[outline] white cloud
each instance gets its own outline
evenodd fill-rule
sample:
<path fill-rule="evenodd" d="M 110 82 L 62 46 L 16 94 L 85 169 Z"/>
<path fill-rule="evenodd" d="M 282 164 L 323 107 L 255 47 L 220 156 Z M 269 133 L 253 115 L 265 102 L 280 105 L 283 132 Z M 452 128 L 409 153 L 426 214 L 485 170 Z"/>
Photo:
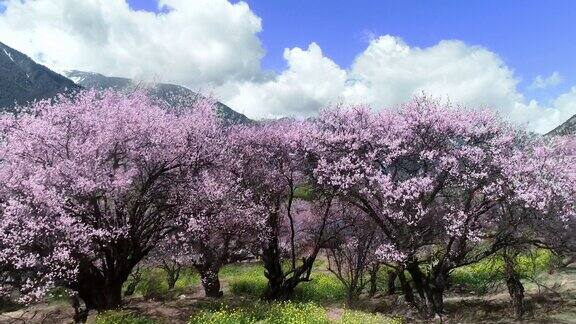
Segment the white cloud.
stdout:
<path fill-rule="evenodd" d="M 233 107 L 241 107 L 243 112 L 253 117 L 261 116 L 270 117 L 313 115 L 323 106 L 337 100 L 353 103 L 367 103 L 378 109 L 395 106 L 423 92 L 445 99 L 457 104 L 496 109 L 506 118 L 540 132 L 547 132 L 576 113 L 576 88 L 561 96 L 547 108 L 533 100 L 527 102 L 522 93 L 517 90 L 518 81 L 513 72 L 495 53 L 478 46 L 470 46 L 460 41 L 442 41 L 435 45 L 427 48 L 410 47 L 399 38 L 386 35 L 371 40 L 369 46 L 358 55 L 349 69 L 345 70 L 323 55 L 319 46 L 313 42 L 306 51 L 299 48 L 285 50 L 284 56 L 288 64 L 288 68 L 264 82 L 244 82 L 234 85 L 237 91 L 228 91 L 224 98 Z"/>
<path fill-rule="evenodd" d="M 436 96 L 449 98 L 453 101 L 479 105 L 502 106 L 508 106 L 510 102 L 518 99 L 518 95 L 514 93 L 517 82 L 513 76 L 513 72 L 493 53 L 481 47 L 469 46 L 459 41 L 442 41 L 436 45 L 426 48 L 411 48 L 399 38 L 386 35 L 371 41 L 367 49 L 357 56 L 350 71 L 351 78 L 357 80 L 367 88 L 367 96 L 372 103 L 378 106 L 396 105 L 421 92 L 426 92 Z"/>
<path fill-rule="evenodd" d="M 243 1 L 233 4 L 225 0 L 161 0 L 159 5 L 168 11 L 161 14 L 131 10 L 125 0 L 43 0 L 31 1 L 9 0 L 4 3 L 7 9 L 0 16 L 0 39 L 8 45 L 20 50 L 47 65 L 59 71 L 73 69 L 92 71 L 118 76 L 153 78 L 183 84 L 192 87 L 202 87 L 218 85 L 231 80 L 251 78 L 260 71 L 260 60 L 265 53 L 256 34 L 261 30 L 261 21 Z"/>
<path fill-rule="evenodd" d="M 563 77 L 556 71 L 551 74 L 551 75 L 547 77 L 543 77 L 540 75 L 536 76 L 536 77 L 533 81 L 529 87 L 531 89 L 542 89 L 555 86 L 559 84 L 563 81 Z"/>
<path fill-rule="evenodd" d="M 211 89 L 227 104 L 253 118 L 314 115 L 320 107 L 336 101 L 368 103 L 377 108 L 394 106 L 422 92 L 468 105 L 492 107 L 510 119 L 541 132 L 548 131 L 576 113 L 576 87 L 546 106 L 533 100 L 527 100 L 517 87 L 518 79 L 512 70 L 494 53 L 483 47 L 469 45 L 457 40 L 442 41 L 435 45 L 423 48 L 409 46 L 398 37 L 370 35 L 368 48 L 359 53 L 350 67 L 341 67 L 323 54 L 319 45 L 311 43 L 307 49 L 294 48 L 283 51 L 288 68 L 277 73 L 260 70 L 260 61 L 265 54 L 257 34 L 262 30 L 261 19 L 243 2 L 232 3 L 227 0 L 160 0 L 159 5 L 165 9 L 162 14 L 131 10 L 125 0 L 0 0 L 6 7 L 6 11 L 0 14 L 0 40 L 56 70 L 79 69 L 117 76 L 153 78 L 158 81 L 178 83 L 194 89 Z M 534 89 L 552 86 L 561 82 L 561 75 L 556 72 L 546 78 L 539 76 L 534 82 Z"/>
<path fill-rule="evenodd" d="M 253 117 L 260 117 L 269 118 L 280 117 L 289 115 L 308 116 L 316 112 L 318 108 L 339 97 L 345 89 L 347 73 L 341 69 L 331 60 L 323 56 L 321 49 L 317 44 L 313 43 L 305 50 L 299 48 L 285 49 L 284 57 L 288 64 L 288 68 L 279 75 L 274 75 L 267 80 L 260 82 L 243 82 L 233 85 L 236 89 L 229 95 L 230 99 L 226 101 L 233 107 L 241 107 L 245 108 L 244 112 Z"/>

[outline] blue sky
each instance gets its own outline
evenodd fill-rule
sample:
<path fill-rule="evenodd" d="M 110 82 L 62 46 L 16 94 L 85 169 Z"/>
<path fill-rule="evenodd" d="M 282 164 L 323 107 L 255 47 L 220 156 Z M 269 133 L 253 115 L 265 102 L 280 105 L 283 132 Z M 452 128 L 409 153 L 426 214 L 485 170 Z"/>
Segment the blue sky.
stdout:
<path fill-rule="evenodd" d="M 416 1 L 412 0 L 392 1 L 362 0 L 349 1 L 335 0 L 246 0 L 250 7 L 262 19 L 263 29 L 259 36 L 267 53 L 262 62 L 264 68 L 282 70 L 286 64 L 282 56 L 284 48 L 305 47 L 312 41 L 321 45 L 324 54 L 343 67 L 349 66 L 355 57 L 367 46 L 370 35 L 381 35 L 388 34 L 400 37 L 411 46 L 422 47 L 432 46 L 442 40 L 453 39 L 461 40 L 469 44 L 482 46 L 498 54 L 520 79 L 519 89 L 538 99 L 546 101 L 565 91 L 576 82 L 576 42 L 573 35 L 576 30 L 576 2 L 569 0 L 541 1 L 535 0 L 478 0 L 464 1 L 454 0 Z M 528 89 L 532 81 L 538 75 L 547 76 L 556 71 L 562 75 L 563 82 L 557 86 L 545 89 Z M 130 5 L 136 10 L 158 11 L 157 0 L 129 0 Z"/>

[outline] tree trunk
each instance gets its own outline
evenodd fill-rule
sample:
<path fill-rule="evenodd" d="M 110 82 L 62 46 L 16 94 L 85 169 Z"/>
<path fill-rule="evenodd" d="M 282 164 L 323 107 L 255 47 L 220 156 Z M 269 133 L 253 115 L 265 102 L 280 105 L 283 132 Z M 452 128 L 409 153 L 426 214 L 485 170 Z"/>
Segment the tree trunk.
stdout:
<path fill-rule="evenodd" d="M 442 315 L 444 310 L 443 307 L 443 294 L 446 288 L 448 280 L 448 272 L 440 263 L 430 274 L 426 275 L 422 272 L 416 263 L 412 263 L 407 266 L 407 269 L 411 275 L 415 286 L 420 296 L 424 301 L 424 305 L 420 307 L 422 312 L 426 315 L 430 315 L 434 314 L 438 315 Z"/>
<path fill-rule="evenodd" d="M 127 279 L 133 267 L 130 263 L 125 263 L 126 266 L 122 267 L 119 265 L 113 270 L 108 269 L 102 270 L 95 267 L 91 264 L 87 264 L 85 267 L 81 264 L 76 281 L 68 287 L 76 292 L 78 297 L 85 303 L 87 310 L 95 310 L 99 312 L 117 308 L 121 305 L 122 299 L 122 288 L 124 283 Z"/>
<path fill-rule="evenodd" d="M 166 273 L 166 278 L 169 291 L 170 290 L 174 289 L 176 283 L 179 277 L 180 268 L 172 269 L 167 269 L 166 267 L 165 271 Z"/>
<path fill-rule="evenodd" d="M 444 314 L 444 308 L 443 295 L 445 290 L 448 285 L 449 274 L 447 270 L 439 264 L 439 268 L 433 270 L 432 274 L 433 276 L 430 281 L 428 288 L 430 290 L 429 297 L 433 312 L 438 315 Z"/>
<path fill-rule="evenodd" d="M 269 300 L 281 300 L 287 298 L 286 293 L 283 288 L 284 279 L 279 248 L 278 229 L 278 214 L 270 214 L 268 221 L 268 225 L 271 231 L 269 240 L 264 248 L 262 257 L 265 270 L 265 276 L 268 280 L 268 284 L 263 296 L 264 299 Z"/>
<path fill-rule="evenodd" d="M 82 307 L 80 298 L 75 295 L 71 297 L 71 305 L 74 309 L 74 313 L 73 317 L 74 323 L 86 323 L 88 316 L 89 310 L 84 304 L 84 307 Z"/>
<path fill-rule="evenodd" d="M 432 312 L 437 315 L 442 315 L 444 311 L 443 306 L 443 289 L 431 288 L 428 297 Z"/>
<path fill-rule="evenodd" d="M 413 291 L 408 282 L 405 276 L 404 271 L 403 269 L 402 269 L 398 271 L 398 276 L 401 286 L 403 292 L 405 297 L 406 302 L 414 306 L 417 306 L 413 292 Z"/>
<path fill-rule="evenodd" d="M 525 309 L 523 300 L 524 298 L 524 288 L 516 271 L 513 257 L 508 255 L 509 254 L 504 254 L 506 281 L 506 282 L 511 301 L 514 311 L 515 317 L 520 320 L 524 317 Z"/>
<path fill-rule="evenodd" d="M 266 300 L 286 300 L 292 297 L 296 286 L 301 282 L 309 280 L 313 265 L 318 254 L 319 248 L 315 249 L 308 257 L 302 257 L 302 265 L 294 268 L 286 276 L 282 268 L 282 263 L 279 245 L 278 230 L 278 214 L 272 214 L 268 220 L 268 225 L 271 230 L 270 237 L 263 250 L 262 259 L 265 270 L 264 274 L 268 280 L 268 284 L 262 298 Z"/>
<path fill-rule="evenodd" d="M 396 288 L 395 283 L 397 275 L 397 271 L 391 270 L 390 270 L 386 273 L 388 273 L 387 288 L 387 292 L 385 292 L 389 295 L 392 295 L 396 293 Z"/>
<path fill-rule="evenodd" d="M 426 299 L 426 293 L 424 275 L 420 269 L 417 263 L 411 263 L 407 265 L 406 269 L 410 274 L 412 278 L 412 282 L 414 283 L 414 286 L 419 295 L 421 299 Z"/>
<path fill-rule="evenodd" d="M 78 296 L 83 300 L 86 305 L 87 310 L 93 309 L 100 312 L 106 310 L 118 308 L 121 304 L 122 298 L 122 286 L 124 281 L 118 280 L 112 280 L 107 283 L 102 284 L 97 281 L 90 283 L 85 283 L 78 291 Z"/>
<path fill-rule="evenodd" d="M 377 290 L 377 282 L 378 276 L 379 264 L 375 264 L 374 266 L 373 264 L 370 270 L 370 281 L 369 292 L 369 296 L 372 297 L 376 294 Z"/>
<path fill-rule="evenodd" d="M 218 275 L 219 269 L 215 269 L 208 267 L 204 268 L 197 268 L 200 275 L 202 284 L 205 292 L 205 297 L 219 298 L 223 296 L 223 291 L 222 293 Z"/>
<path fill-rule="evenodd" d="M 360 293 L 358 290 L 358 287 L 354 284 L 350 287 L 349 288 L 347 294 L 347 306 L 350 307 L 354 306 L 355 302 L 358 301 Z"/>

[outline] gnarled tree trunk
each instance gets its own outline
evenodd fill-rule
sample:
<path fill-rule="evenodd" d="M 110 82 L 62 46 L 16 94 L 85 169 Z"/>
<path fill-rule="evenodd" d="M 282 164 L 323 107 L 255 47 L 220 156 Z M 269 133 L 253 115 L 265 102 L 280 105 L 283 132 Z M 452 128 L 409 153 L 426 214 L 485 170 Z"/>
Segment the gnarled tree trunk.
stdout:
<path fill-rule="evenodd" d="M 91 260 L 84 260 L 80 263 L 77 277 L 74 283 L 68 285 L 69 288 L 76 292 L 78 297 L 85 303 L 87 311 L 91 310 L 95 310 L 99 312 L 117 308 L 121 305 L 122 299 L 122 288 L 132 270 L 141 259 L 140 254 L 133 253 L 132 258 L 125 258 L 123 254 L 117 253 L 115 256 L 112 251 L 106 258 L 106 266 L 101 269 L 95 266 Z"/>
<path fill-rule="evenodd" d="M 404 269 L 402 269 L 398 271 L 398 276 L 402 290 L 404 294 L 406 302 L 414 306 L 417 306 L 414 294 L 412 288 L 409 284 L 404 273 Z"/>
<path fill-rule="evenodd" d="M 96 280 L 90 283 L 85 283 L 77 289 L 78 296 L 84 301 L 88 310 L 94 309 L 100 312 L 106 310 L 118 308 L 121 304 L 122 298 L 122 287 L 124 280 L 117 278 L 113 278 L 104 282 Z"/>
<path fill-rule="evenodd" d="M 279 219 L 279 215 L 276 213 L 271 213 L 267 221 L 268 223 L 268 227 L 271 231 L 269 239 L 263 251 L 262 258 L 265 270 L 265 276 L 268 280 L 268 284 L 263 296 L 264 299 L 269 300 L 278 300 L 287 299 L 291 293 L 283 290 L 284 275 L 281 263 L 281 257 L 279 249 L 278 225 Z"/>
<path fill-rule="evenodd" d="M 426 315 L 442 315 L 444 311 L 444 305 L 443 296 L 448 284 L 448 270 L 443 264 L 439 264 L 434 267 L 431 272 L 426 274 L 422 272 L 416 263 L 411 263 L 407 265 L 407 269 L 411 276 L 415 287 L 419 295 L 423 302 L 419 309 Z"/>
<path fill-rule="evenodd" d="M 505 265 L 505 269 L 506 283 L 511 300 L 512 305 L 514 310 L 514 314 L 516 318 L 520 320 L 523 319 L 525 313 L 524 296 L 524 288 L 520 280 L 519 274 L 517 272 L 515 268 L 515 256 L 505 252 L 503 256 Z"/>
<path fill-rule="evenodd" d="M 176 283 L 179 278 L 181 269 L 182 269 L 182 265 L 180 263 L 167 261 L 169 262 L 164 262 L 161 267 L 165 272 L 167 285 L 169 290 L 175 289 L 174 288 Z"/>
<path fill-rule="evenodd" d="M 196 268 L 200 275 L 202 284 L 205 292 L 205 297 L 219 298 L 223 296 L 223 292 L 221 291 L 221 287 L 218 274 L 219 272 L 219 267 L 215 266 L 211 267 L 207 266 L 205 267 L 196 267 Z"/>

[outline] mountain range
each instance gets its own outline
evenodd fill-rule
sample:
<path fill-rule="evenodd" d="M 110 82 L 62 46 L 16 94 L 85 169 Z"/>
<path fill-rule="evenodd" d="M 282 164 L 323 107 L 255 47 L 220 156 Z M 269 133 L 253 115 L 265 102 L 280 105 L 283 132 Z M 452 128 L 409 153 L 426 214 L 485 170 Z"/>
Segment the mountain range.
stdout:
<path fill-rule="evenodd" d="M 124 90 L 141 86 L 139 83 L 127 78 L 105 76 L 97 73 L 80 71 L 67 71 L 65 77 L 36 62 L 26 55 L 0 42 L 0 111 L 13 111 L 16 105 L 25 105 L 36 100 L 51 98 L 60 93 L 73 93 L 80 90 L 93 88 L 100 89 L 111 88 L 119 90 Z M 182 98 L 199 98 L 201 95 L 185 87 L 173 84 L 159 83 L 151 85 L 146 85 L 152 96 L 171 104 L 182 103 Z M 217 102 L 217 112 L 222 119 L 229 123 L 247 123 L 252 121 L 244 115 L 235 111 L 221 102 Z M 576 134 L 576 114 L 553 130 L 546 135 L 557 135 Z"/>
<path fill-rule="evenodd" d="M 197 100 L 201 95 L 187 88 L 178 85 L 161 83 L 150 85 L 142 85 L 128 78 L 108 77 L 97 73 L 78 71 L 65 72 L 66 76 L 61 75 L 38 63 L 24 54 L 0 42 L 0 111 L 13 111 L 16 105 L 25 105 L 36 100 L 49 99 L 60 93 L 73 93 L 80 90 L 93 88 L 98 89 L 112 88 L 118 90 L 124 90 L 141 86 L 145 87 L 153 97 L 160 99 L 171 105 L 185 103 L 181 100 Z M 216 102 L 217 114 L 228 123 L 248 123 L 252 121 L 244 115 L 235 111 L 221 102 Z"/>
<path fill-rule="evenodd" d="M 65 72 L 65 75 L 79 85 L 87 89 L 97 89 L 101 90 L 109 88 L 117 90 L 125 90 L 137 87 L 144 87 L 148 89 L 149 93 L 152 97 L 157 98 L 173 106 L 184 103 L 181 100 L 194 99 L 201 97 L 201 95 L 185 87 L 173 84 L 159 83 L 148 85 L 139 83 L 127 78 L 115 77 L 108 77 L 98 73 L 88 72 L 74 70 Z M 216 102 L 216 109 L 220 117 L 227 122 L 232 123 L 247 123 L 251 121 L 244 115 L 235 111 L 221 102 Z"/>
<path fill-rule="evenodd" d="M 547 134 L 548 135 L 563 135 L 576 134 L 576 115 L 574 115 L 565 122 Z"/>
<path fill-rule="evenodd" d="M 46 67 L 35 62 L 29 57 L 18 51 L 11 48 L 0 42 L 0 109 L 6 111 L 11 111 L 18 104 L 23 105 L 34 100 L 45 99 L 53 97 L 59 93 L 69 93 L 80 90 L 82 87 L 65 77 L 52 71 Z"/>

